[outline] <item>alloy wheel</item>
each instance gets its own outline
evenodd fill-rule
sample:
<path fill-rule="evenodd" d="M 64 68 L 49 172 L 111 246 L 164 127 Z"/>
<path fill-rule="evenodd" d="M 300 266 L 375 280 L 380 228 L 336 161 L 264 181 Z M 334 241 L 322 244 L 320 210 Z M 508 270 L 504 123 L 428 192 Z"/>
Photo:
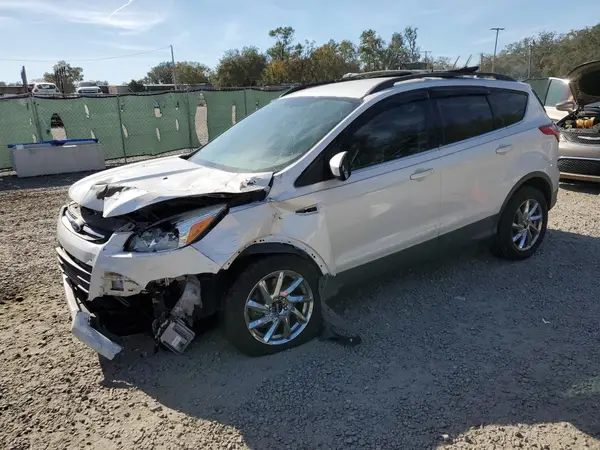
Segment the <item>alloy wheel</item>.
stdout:
<path fill-rule="evenodd" d="M 536 200 L 532 199 L 528 199 L 523 202 L 517 210 L 513 218 L 512 225 L 512 241 L 516 248 L 521 251 L 526 251 L 530 249 L 534 246 L 538 239 L 542 230 L 544 217 L 542 208 Z"/>
<path fill-rule="evenodd" d="M 268 274 L 264 277 L 254 286 L 246 300 L 244 314 L 246 326 L 253 337 L 261 343 L 269 345 L 280 345 L 290 342 L 300 334 L 307 326 L 311 318 L 314 306 L 314 299 L 309 283 L 298 273 L 286 269 Z"/>

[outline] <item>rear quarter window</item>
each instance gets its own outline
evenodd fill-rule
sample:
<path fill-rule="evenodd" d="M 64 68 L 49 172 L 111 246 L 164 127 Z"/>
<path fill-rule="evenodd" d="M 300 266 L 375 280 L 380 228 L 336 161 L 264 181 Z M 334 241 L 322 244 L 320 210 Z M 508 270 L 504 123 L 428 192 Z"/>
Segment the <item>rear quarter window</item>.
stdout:
<path fill-rule="evenodd" d="M 494 123 L 495 129 L 503 128 L 516 123 L 522 120 L 526 111 L 528 100 L 528 96 L 526 93 L 506 91 L 499 91 L 495 92 L 492 92 L 488 97 L 494 117 Z"/>

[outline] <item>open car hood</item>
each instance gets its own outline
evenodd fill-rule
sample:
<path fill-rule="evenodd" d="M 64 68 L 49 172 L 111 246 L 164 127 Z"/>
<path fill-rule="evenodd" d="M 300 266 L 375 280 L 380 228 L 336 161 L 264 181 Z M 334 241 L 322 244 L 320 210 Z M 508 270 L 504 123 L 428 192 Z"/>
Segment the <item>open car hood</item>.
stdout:
<path fill-rule="evenodd" d="M 269 189 L 273 173 L 232 173 L 196 164 L 176 156 L 135 163 L 103 171 L 80 180 L 69 188 L 69 195 L 74 201 L 87 208 L 102 212 L 104 217 L 113 217 L 133 212 L 149 205 L 177 198 L 206 195 L 215 196 L 222 194 L 239 194 Z"/>
<path fill-rule="evenodd" d="M 575 100 L 579 106 L 584 106 L 591 103 L 600 102 L 600 60 L 588 62 L 578 66 L 571 70 L 567 76 L 570 81 L 570 86 Z"/>

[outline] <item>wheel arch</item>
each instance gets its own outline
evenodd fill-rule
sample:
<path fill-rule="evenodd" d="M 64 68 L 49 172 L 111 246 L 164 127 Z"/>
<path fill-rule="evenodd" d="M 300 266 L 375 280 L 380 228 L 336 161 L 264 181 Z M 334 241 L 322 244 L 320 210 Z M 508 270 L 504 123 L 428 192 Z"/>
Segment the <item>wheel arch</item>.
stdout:
<path fill-rule="evenodd" d="M 313 249 L 305 244 L 292 239 L 273 239 L 266 238 L 259 239 L 251 243 L 239 251 L 222 266 L 222 270 L 228 270 L 233 267 L 250 258 L 276 254 L 289 254 L 298 256 L 311 262 L 319 272 L 320 275 L 327 275 L 332 274 L 325 260 Z"/>
<path fill-rule="evenodd" d="M 538 172 L 533 172 L 520 179 L 513 187 L 505 199 L 497 218 L 496 223 L 496 228 L 501 217 L 508 203 L 512 197 L 518 190 L 524 186 L 530 186 L 542 192 L 547 202 L 548 209 L 552 208 L 553 198 L 552 182 L 550 178 L 546 173 L 540 171 Z"/>

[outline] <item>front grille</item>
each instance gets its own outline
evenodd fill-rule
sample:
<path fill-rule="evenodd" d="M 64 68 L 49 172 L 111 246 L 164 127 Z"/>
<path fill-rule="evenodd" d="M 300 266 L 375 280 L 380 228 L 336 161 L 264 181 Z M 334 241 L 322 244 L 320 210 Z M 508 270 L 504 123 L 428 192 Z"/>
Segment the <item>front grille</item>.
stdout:
<path fill-rule="evenodd" d="M 561 158 L 558 162 L 558 167 L 561 173 L 569 173 L 583 175 L 596 176 L 600 176 L 600 160 L 572 159 L 565 158 Z"/>
<path fill-rule="evenodd" d="M 105 243 L 110 235 L 107 237 L 106 233 L 100 230 L 92 228 L 89 224 L 84 221 L 78 206 L 79 205 L 71 204 L 65 209 L 65 213 L 63 219 L 63 223 L 82 238 L 86 240 L 98 243 Z"/>
<path fill-rule="evenodd" d="M 91 278 L 92 267 L 84 263 L 68 253 L 61 247 L 57 247 L 56 250 L 60 267 L 62 271 L 76 288 L 87 294 L 89 290 Z"/>

